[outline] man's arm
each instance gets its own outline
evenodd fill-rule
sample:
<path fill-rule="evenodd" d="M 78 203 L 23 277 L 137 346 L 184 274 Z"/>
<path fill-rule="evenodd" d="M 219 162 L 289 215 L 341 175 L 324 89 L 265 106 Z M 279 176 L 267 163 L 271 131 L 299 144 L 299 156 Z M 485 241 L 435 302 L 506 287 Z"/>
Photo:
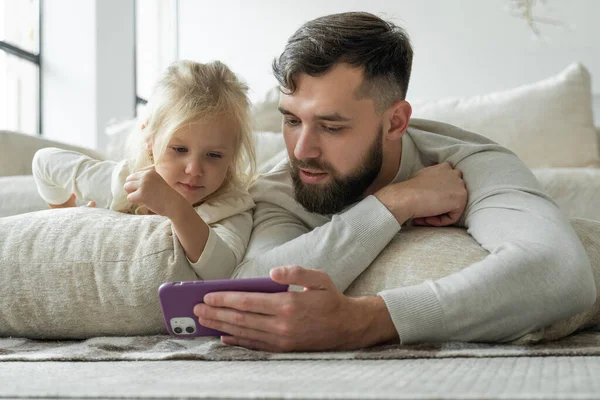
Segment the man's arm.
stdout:
<path fill-rule="evenodd" d="M 509 341 L 589 308 L 595 301 L 596 291 L 589 261 L 581 243 L 566 218 L 557 207 L 543 192 L 532 174 L 517 157 L 507 152 L 482 152 L 471 155 L 456 165 L 462 170 L 466 184 L 471 188 L 469 201 L 464 217 L 464 225 L 476 241 L 490 253 L 485 259 L 449 276 L 410 287 L 392 289 L 380 293 L 386 303 L 403 343 L 434 341 Z"/>
<path fill-rule="evenodd" d="M 383 189 L 374 196 L 367 197 L 345 212 L 333 216 L 329 222 L 323 223 L 328 218 L 304 212 L 295 201 L 291 190 L 276 190 L 278 186 L 268 179 L 258 182 L 251 191 L 255 197 L 254 227 L 245 259 L 234 272 L 234 278 L 267 276 L 272 268 L 287 265 L 295 265 L 327 271 L 338 290 L 344 291 L 370 264 L 390 241 L 405 221 L 414 217 L 447 216 L 440 225 L 448 225 L 458 220 L 465 206 L 467 194 L 459 171 L 453 169 L 447 162 L 424 169 L 407 181 L 391 185 L 394 190 Z M 308 224 L 319 225 L 319 217 L 322 225 L 312 230 Z"/>

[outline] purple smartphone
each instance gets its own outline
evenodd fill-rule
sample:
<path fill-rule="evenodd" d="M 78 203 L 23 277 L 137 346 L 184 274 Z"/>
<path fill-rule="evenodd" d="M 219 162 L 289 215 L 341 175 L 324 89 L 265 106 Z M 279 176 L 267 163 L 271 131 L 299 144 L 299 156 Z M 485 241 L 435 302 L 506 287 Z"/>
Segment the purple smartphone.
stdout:
<path fill-rule="evenodd" d="M 170 334 L 178 338 L 190 338 L 204 336 L 217 336 L 228 335 L 223 332 L 205 327 L 199 324 L 198 319 L 193 312 L 193 307 L 197 304 L 203 302 L 204 295 L 211 292 L 226 291 L 254 292 L 271 293 L 284 292 L 288 290 L 288 285 L 276 283 L 269 278 L 252 278 L 248 279 L 215 280 L 197 281 L 168 282 L 161 285 L 158 290 L 159 298 L 167 329 Z"/>

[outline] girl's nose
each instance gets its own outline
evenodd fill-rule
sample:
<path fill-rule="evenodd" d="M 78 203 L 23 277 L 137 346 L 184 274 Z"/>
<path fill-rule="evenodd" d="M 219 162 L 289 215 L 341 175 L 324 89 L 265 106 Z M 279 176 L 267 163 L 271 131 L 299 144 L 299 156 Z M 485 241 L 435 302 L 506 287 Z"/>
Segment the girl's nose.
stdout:
<path fill-rule="evenodd" d="M 193 161 L 188 162 L 185 169 L 185 173 L 191 175 L 198 176 L 202 176 L 203 174 L 203 167 L 201 162 L 197 160 L 191 160 Z"/>

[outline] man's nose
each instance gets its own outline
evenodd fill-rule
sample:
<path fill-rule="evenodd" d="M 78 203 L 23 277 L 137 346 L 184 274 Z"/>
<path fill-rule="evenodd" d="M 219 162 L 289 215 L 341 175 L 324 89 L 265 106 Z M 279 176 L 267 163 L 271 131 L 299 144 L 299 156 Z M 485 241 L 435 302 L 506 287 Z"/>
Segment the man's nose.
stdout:
<path fill-rule="evenodd" d="M 300 160 L 304 159 L 317 158 L 321 155 L 320 144 L 318 133 L 313 130 L 309 127 L 305 125 L 300 133 L 294 149 L 294 156 Z"/>

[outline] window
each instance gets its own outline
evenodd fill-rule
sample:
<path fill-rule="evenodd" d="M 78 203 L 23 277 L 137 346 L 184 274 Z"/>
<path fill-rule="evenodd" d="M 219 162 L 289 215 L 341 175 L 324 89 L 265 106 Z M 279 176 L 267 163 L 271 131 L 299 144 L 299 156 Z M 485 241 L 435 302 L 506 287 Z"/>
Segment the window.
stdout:
<path fill-rule="evenodd" d="M 178 9 L 178 0 L 136 0 L 135 4 L 136 48 L 136 110 L 138 114 L 142 111 L 152 91 L 153 86 L 160 75 L 178 56 L 178 39 L 177 35 Z"/>
<path fill-rule="evenodd" d="M 16 131 L 31 134 L 41 134 L 40 69 L 40 23 L 41 7 L 40 0 L 2 0 L 0 4 L 0 129 Z"/>

